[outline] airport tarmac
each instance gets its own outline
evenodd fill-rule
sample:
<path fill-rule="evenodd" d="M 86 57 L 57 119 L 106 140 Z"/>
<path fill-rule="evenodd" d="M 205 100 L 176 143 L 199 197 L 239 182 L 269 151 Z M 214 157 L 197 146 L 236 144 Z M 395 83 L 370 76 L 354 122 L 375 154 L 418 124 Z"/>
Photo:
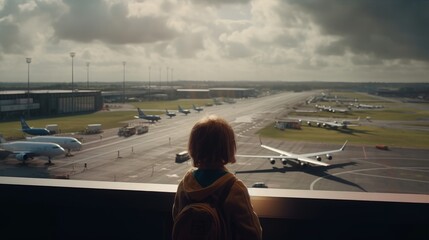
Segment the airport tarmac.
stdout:
<path fill-rule="evenodd" d="M 24 165 L 12 158 L 0 160 L 0 176 L 68 178 L 74 180 L 88 180 L 177 184 L 181 178 L 191 167 L 191 162 L 175 163 L 175 154 L 186 149 L 189 132 L 196 121 L 205 115 L 215 114 L 225 118 L 231 123 L 237 136 L 238 154 L 274 154 L 260 147 L 256 131 L 279 118 L 295 105 L 304 101 L 313 93 L 309 92 L 297 93 L 287 92 L 260 98 L 239 100 L 238 103 L 207 107 L 200 114 L 193 110 L 187 116 L 180 113 L 171 119 L 164 116 L 161 122 L 150 124 L 148 134 L 136 135 L 126 138 L 117 136 L 117 129 L 108 129 L 101 135 L 83 136 L 83 150 L 74 153 L 74 157 L 66 157 L 53 160 L 54 165 L 45 165 L 46 160 L 42 158 L 33 160 Z M 333 160 L 329 161 L 325 159 L 331 165 L 327 167 L 309 166 L 304 168 L 296 165 L 284 165 L 279 160 L 272 166 L 267 159 L 237 158 L 237 163 L 227 167 L 249 187 L 256 182 L 264 182 L 269 188 L 371 192 L 406 193 L 429 194 L 429 162 L 427 158 L 429 150 L 406 149 L 394 148 L 389 151 L 384 151 L 371 147 L 360 146 L 349 142 L 345 151 L 333 154 Z M 263 139 L 265 145 L 296 153 L 315 152 L 337 149 L 342 145 L 318 143 L 283 141 L 272 139 Z M 143 120 L 130 120 L 130 123 L 139 124 Z"/>

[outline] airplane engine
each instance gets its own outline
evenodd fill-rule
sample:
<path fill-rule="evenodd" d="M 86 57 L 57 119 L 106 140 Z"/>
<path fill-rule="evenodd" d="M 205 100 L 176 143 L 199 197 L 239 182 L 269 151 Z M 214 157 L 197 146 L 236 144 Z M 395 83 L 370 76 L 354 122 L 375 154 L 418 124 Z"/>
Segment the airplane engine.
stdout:
<path fill-rule="evenodd" d="M 286 165 L 287 163 L 287 159 L 281 159 L 283 165 Z"/>
<path fill-rule="evenodd" d="M 317 125 L 317 127 L 321 127 L 321 123 L 318 122 Z"/>
<path fill-rule="evenodd" d="M 333 155 L 327 154 L 326 153 L 326 157 L 328 160 L 332 160 L 333 157 L 331 156 Z"/>
<path fill-rule="evenodd" d="M 320 156 L 316 156 L 316 160 L 319 161 L 323 160 L 322 159 Z"/>
<path fill-rule="evenodd" d="M 270 163 L 274 165 L 275 163 L 275 159 L 273 158 L 268 159 L 270 160 Z"/>
<path fill-rule="evenodd" d="M 29 159 L 27 158 L 29 158 L 27 154 L 23 154 L 21 153 L 16 155 L 16 159 L 20 161 L 25 161 Z"/>
<path fill-rule="evenodd" d="M 309 120 L 307 123 L 308 126 L 311 126 L 311 122 Z"/>

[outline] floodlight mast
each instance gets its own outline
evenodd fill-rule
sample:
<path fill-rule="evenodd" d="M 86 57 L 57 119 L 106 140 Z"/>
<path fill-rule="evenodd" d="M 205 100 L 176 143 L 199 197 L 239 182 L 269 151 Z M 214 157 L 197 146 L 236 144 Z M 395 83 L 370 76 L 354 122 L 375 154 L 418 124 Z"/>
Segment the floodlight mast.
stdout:
<path fill-rule="evenodd" d="M 27 91 L 27 115 L 29 118 L 30 114 L 30 96 L 29 98 L 30 92 L 30 64 L 32 59 L 30 58 L 26 58 L 26 61 L 28 65 L 28 74 Z"/>

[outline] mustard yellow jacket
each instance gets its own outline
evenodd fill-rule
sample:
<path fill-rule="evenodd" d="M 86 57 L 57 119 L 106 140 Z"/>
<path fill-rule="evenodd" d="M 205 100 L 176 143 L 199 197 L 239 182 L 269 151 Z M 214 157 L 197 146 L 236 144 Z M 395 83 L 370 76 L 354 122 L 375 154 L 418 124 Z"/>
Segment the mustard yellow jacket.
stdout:
<path fill-rule="evenodd" d="M 231 239 L 245 239 L 249 240 L 254 239 L 262 239 L 262 229 L 258 217 L 254 211 L 250 201 L 250 197 L 247 189 L 243 182 L 238 179 L 231 188 L 229 195 L 226 198 L 224 204 L 225 221 L 230 228 L 232 236 Z M 201 200 L 212 194 L 217 194 L 229 179 L 235 177 L 232 173 L 228 173 L 219 178 L 212 184 L 205 188 L 202 188 L 193 175 L 193 169 L 189 170 L 179 184 L 175 197 L 172 214 L 174 220 L 178 214 L 188 203 L 188 198 L 197 201 Z"/>

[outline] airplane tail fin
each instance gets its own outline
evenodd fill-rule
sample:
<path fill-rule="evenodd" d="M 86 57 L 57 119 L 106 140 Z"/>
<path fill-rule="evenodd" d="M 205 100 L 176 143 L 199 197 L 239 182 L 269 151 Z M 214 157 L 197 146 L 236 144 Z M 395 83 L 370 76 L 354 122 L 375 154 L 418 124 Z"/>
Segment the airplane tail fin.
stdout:
<path fill-rule="evenodd" d="M 179 111 L 182 111 L 182 108 L 179 104 L 178 107 Z"/>
<path fill-rule="evenodd" d="M 144 112 L 139 108 L 137 108 L 139 116 L 145 116 Z"/>
<path fill-rule="evenodd" d="M 348 141 L 347 139 L 341 148 L 340 148 L 342 152 L 344 150 L 346 145 Z"/>
<path fill-rule="evenodd" d="M 21 123 L 22 129 L 29 129 L 30 127 L 26 122 L 24 119 L 24 117 L 20 117 L 20 121 Z"/>
<path fill-rule="evenodd" d="M 3 136 L 4 135 L 0 134 L 0 143 L 6 143 L 6 141 Z"/>

